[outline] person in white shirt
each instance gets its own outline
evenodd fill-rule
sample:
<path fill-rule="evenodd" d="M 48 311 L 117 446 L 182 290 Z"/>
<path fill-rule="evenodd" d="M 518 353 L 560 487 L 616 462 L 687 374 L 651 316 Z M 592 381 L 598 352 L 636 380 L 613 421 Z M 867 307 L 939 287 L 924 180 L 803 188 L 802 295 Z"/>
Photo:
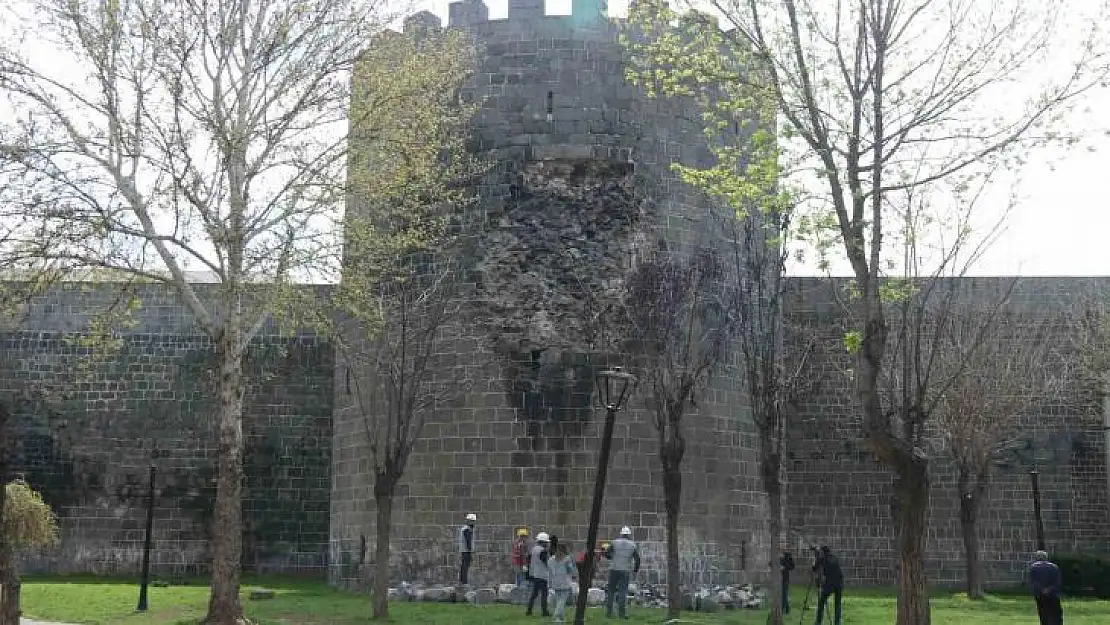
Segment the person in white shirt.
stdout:
<path fill-rule="evenodd" d="M 475 541 L 475 526 L 477 518 L 474 512 L 466 515 L 465 523 L 459 527 L 457 535 L 457 545 L 460 556 L 459 584 L 464 586 L 468 584 L 468 576 L 473 554 Z"/>
<path fill-rule="evenodd" d="M 619 537 L 613 541 L 605 551 L 605 557 L 611 561 L 606 596 L 606 615 L 612 617 L 615 602 L 621 619 L 628 619 L 627 608 L 628 591 L 631 575 L 638 572 L 641 562 L 637 544 L 632 539 L 632 530 L 626 526 L 621 529 Z"/>
<path fill-rule="evenodd" d="M 539 532 L 536 537 L 536 542 L 531 551 L 528 575 L 533 588 L 527 606 L 526 615 L 531 616 L 535 601 L 539 597 L 542 616 L 549 617 L 547 601 L 548 597 L 549 569 L 549 548 L 550 540 L 547 532 Z"/>

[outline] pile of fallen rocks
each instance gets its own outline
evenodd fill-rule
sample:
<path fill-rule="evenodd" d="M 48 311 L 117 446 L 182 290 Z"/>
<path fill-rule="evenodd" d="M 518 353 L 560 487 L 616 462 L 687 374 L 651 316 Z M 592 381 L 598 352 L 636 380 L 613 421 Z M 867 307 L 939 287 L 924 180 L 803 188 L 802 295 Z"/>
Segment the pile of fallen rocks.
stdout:
<path fill-rule="evenodd" d="M 695 589 L 684 588 L 681 597 L 682 609 L 686 611 L 711 612 L 740 609 L 757 609 L 764 606 L 766 598 L 765 591 L 756 589 L 751 584 L 739 586 L 724 586 L 702 587 Z M 636 606 L 653 608 L 665 608 L 669 606 L 665 586 L 643 585 L 630 584 L 629 595 Z"/>
<path fill-rule="evenodd" d="M 525 605 L 532 591 L 529 586 L 518 587 L 512 584 L 502 584 L 497 587 L 475 588 L 441 585 L 426 585 L 406 582 L 399 587 L 389 589 L 390 601 L 468 603 L 477 605 L 498 604 Z M 763 606 L 766 600 L 766 593 L 749 585 L 737 586 L 718 586 L 684 590 L 681 598 L 683 611 L 710 612 L 738 609 L 757 609 Z M 664 586 L 634 584 L 629 585 L 629 598 L 633 605 L 650 608 L 666 608 L 669 604 Z M 592 607 L 604 604 L 606 593 L 605 587 L 590 587 L 588 591 L 587 603 Z M 579 590 L 577 585 L 572 585 L 572 601 L 576 598 Z M 553 600 L 553 591 L 549 591 L 549 601 Z"/>

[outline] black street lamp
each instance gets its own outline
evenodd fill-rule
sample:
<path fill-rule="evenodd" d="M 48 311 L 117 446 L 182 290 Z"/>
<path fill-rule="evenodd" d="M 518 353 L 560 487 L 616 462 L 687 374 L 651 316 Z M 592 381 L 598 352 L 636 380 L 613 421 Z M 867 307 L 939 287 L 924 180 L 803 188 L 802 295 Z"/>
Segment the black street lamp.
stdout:
<path fill-rule="evenodd" d="M 149 469 L 149 482 L 146 506 L 146 520 L 140 591 L 136 611 L 145 612 L 148 608 L 148 588 L 150 580 L 150 558 L 152 547 L 152 535 L 154 514 L 156 467 L 152 459 Z"/>
<path fill-rule="evenodd" d="M 583 625 L 589 590 L 595 571 L 597 534 L 607 475 L 611 445 L 616 413 L 623 407 L 637 381 L 636 377 L 618 367 L 597 372 L 596 381 L 601 405 L 606 409 L 606 418 L 598 461 L 593 497 L 586 542 L 586 548 L 575 611 L 574 625 Z"/>

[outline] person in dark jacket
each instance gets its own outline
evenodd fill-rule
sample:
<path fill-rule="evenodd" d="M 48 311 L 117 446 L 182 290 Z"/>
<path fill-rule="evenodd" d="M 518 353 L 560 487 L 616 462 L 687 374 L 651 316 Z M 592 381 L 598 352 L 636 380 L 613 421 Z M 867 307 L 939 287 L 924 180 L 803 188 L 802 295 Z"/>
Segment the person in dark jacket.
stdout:
<path fill-rule="evenodd" d="M 789 600 L 790 584 L 790 574 L 795 568 L 795 563 L 791 553 L 788 551 L 784 551 L 779 562 L 781 574 L 781 583 L 782 587 L 781 592 L 782 612 L 784 615 L 789 614 L 790 608 Z"/>
<path fill-rule="evenodd" d="M 1060 591 L 1062 583 L 1062 576 L 1059 567 L 1048 559 L 1048 555 L 1045 551 L 1039 550 L 1034 555 L 1034 561 L 1030 567 L 1028 576 L 1032 594 L 1036 603 L 1039 618 L 1041 625 L 1062 625 L 1063 621 L 1062 606 L 1060 598 Z"/>
<path fill-rule="evenodd" d="M 815 554 L 815 560 L 812 572 L 820 578 L 821 590 L 818 601 L 816 615 L 816 625 L 822 625 L 826 603 L 830 596 L 834 596 L 834 625 L 842 625 L 842 610 L 843 574 L 838 559 L 831 552 L 828 546 L 822 546 Z"/>

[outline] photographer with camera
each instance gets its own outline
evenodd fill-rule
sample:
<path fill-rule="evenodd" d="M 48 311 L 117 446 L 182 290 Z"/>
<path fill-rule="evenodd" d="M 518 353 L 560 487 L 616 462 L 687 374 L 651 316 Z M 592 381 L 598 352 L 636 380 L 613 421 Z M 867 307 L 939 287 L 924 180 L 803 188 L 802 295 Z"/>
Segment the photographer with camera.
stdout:
<path fill-rule="evenodd" d="M 823 546 L 819 549 L 815 546 L 810 549 L 814 552 L 815 560 L 812 570 L 815 577 L 819 582 L 820 590 L 815 621 L 817 625 L 821 625 L 824 617 L 824 613 L 827 601 L 830 595 L 834 596 L 834 625 L 842 625 L 842 610 L 843 574 L 838 559 L 831 552 L 828 546 Z"/>

